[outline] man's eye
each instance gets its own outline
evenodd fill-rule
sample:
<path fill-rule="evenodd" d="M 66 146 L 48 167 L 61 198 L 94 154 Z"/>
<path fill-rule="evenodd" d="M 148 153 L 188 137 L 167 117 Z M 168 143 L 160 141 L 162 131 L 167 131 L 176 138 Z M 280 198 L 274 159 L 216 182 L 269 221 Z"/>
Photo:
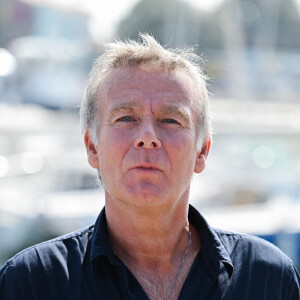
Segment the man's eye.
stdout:
<path fill-rule="evenodd" d="M 162 120 L 163 123 L 172 124 L 179 124 L 179 122 L 174 119 L 170 118 L 167 118 Z"/>
<path fill-rule="evenodd" d="M 116 121 L 121 122 L 133 122 L 135 119 L 133 117 L 129 116 L 124 116 L 120 118 Z"/>

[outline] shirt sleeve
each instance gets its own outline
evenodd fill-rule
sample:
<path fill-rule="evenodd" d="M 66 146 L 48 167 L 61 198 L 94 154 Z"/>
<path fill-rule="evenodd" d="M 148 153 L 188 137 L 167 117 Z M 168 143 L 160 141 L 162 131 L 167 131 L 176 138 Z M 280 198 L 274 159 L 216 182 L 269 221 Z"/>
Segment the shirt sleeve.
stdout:
<path fill-rule="evenodd" d="M 291 274 L 292 274 L 289 287 L 287 291 L 287 295 L 286 300 L 300 300 L 300 276 L 298 272 L 291 262 Z"/>

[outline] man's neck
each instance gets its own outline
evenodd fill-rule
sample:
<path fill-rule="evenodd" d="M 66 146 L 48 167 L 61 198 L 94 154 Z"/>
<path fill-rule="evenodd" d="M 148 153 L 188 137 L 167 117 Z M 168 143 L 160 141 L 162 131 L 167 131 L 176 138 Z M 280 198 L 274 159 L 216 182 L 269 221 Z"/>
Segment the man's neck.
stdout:
<path fill-rule="evenodd" d="M 135 206 L 110 198 L 110 195 L 106 195 L 106 216 L 109 234 L 114 252 L 124 263 L 140 283 L 146 293 L 151 300 L 165 299 L 170 294 L 170 299 L 177 299 L 194 260 L 201 247 L 200 238 L 198 232 L 188 221 L 188 195 L 184 198 L 180 199 L 174 203 L 157 206 Z"/>
<path fill-rule="evenodd" d="M 187 247 L 191 227 L 188 220 L 188 199 L 181 199 L 175 203 L 156 206 L 137 206 L 129 205 L 124 202 L 116 201 L 110 198 L 110 195 L 106 195 L 106 215 L 109 233 L 111 239 L 114 252 L 128 265 L 134 265 L 141 269 L 151 269 L 156 271 L 165 272 L 173 266 L 176 266 L 181 259 Z M 198 239 L 194 237 L 194 243 Z"/>

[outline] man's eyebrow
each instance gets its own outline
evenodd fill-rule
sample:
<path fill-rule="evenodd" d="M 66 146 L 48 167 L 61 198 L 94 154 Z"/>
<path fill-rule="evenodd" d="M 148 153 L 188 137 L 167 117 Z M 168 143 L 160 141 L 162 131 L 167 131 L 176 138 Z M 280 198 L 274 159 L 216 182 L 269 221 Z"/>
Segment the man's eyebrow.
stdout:
<path fill-rule="evenodd" d="M 182 118 L 185 121 L 190 122 L 190 115 L 187 110 L 182 107 L 174 105 L 163 105 L 160 110 L 160 113 L 175 115 Z"/>
<path fill-rule="evenodd" d="M 116 105 L 112 107 L 109 113 L 111 115 L 117 114 L 118 113 L 122 111 L 128 111 L 130 112 L 135 110 L 137 106 L 136 103 L 132 102 L 125 102 L 117 104 Z"/>

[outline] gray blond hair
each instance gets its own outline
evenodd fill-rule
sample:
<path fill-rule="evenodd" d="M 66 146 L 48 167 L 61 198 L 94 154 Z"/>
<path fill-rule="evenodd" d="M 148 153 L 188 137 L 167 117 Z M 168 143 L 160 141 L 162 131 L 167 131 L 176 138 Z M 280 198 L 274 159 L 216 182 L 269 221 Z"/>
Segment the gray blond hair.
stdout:
<path fill-rule="evenodd" d="M 83 133 L 89 129 L 93 141 L 96 143 L 98 138 L 99 114 L 100 106 L 100 102 L 97 98 L 98 89 L 106 74 L 117 68 L 135 66 L 146 66 L 152 68 L 161 68 L 165 70 L 171 71 L 176 69 L 180 69 L 184 71 L 194 79 L 198 90 L 197 93 L 199 96 L 197 103 L 199 108 L 198 125 L 198 132 L 197 148 L 201 148 L 204 138 L 211 136 L 211 130 L 208 105 L 207 76 L 206 78 L 201 67 L 202 60 L 199 56 L 195 54 L 193 48 L 171 49 L 167 49 L 162 46 L 149 34 L 140 34 L 141 43 L 131 40 L 123 42 L 119 41 L 107 44 L 104 53 L 96 60 L 92 69 L 90 75 L 81 105 L 80 112 L 81 127 Z"/>

